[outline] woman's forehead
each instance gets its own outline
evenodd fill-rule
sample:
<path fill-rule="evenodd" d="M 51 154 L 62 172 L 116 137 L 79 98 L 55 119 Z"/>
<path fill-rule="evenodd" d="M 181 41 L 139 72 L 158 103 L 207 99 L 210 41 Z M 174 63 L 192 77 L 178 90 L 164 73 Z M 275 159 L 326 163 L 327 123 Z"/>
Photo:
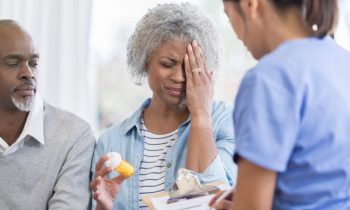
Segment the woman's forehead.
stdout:
<path fill-rule="evenodd" d="M 186 53 L 187 51 L 187 47 L 190 43 L 191 42 L 187 40 L 177 39 L 170 39 L 172 40 L 167 40 L 160 43 L 153 52 L 153 55 L 164 56 L 179 57 L 177 56 L 182 55 Z"/>

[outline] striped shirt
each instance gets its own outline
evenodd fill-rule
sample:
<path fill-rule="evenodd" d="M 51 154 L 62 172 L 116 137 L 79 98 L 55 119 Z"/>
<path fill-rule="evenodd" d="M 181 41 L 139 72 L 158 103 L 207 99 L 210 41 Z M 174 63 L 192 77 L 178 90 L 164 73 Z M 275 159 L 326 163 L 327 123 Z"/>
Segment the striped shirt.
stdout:
<path fill-rule="evenodd" d="M 144 123 L 143 119 L 141 119 L 141 132 L 144 139 L 144 153 L 142 161 L 141 161 L 139 177 L 139 204 L 141 210 L 149 209 L 146 205 L 142 200 L 142 197 L 147 194 L 150 194 L 159 192 L 164 191 L 165 187 L 164 185 L 165 181 L 165 172 L 166 166 L 165 157 L 167 153 L 169 148 L 173 146 L 176 141 L 178 133 L 178 129 L 169 133 L 160 135 L 152 133 L 147 129 Z"/>

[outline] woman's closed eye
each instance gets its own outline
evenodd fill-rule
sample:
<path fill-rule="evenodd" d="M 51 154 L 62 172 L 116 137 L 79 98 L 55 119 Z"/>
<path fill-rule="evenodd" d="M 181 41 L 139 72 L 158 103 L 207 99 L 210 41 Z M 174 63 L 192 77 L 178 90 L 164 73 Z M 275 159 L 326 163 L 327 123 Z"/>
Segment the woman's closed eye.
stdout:
<path fill-rule="evenodd" d="M 169 61 L 165 62 L 160 62 L 161 65 L 166 68 L 171 68 L 176 65 L 176 62 L 172 61 Z"/>

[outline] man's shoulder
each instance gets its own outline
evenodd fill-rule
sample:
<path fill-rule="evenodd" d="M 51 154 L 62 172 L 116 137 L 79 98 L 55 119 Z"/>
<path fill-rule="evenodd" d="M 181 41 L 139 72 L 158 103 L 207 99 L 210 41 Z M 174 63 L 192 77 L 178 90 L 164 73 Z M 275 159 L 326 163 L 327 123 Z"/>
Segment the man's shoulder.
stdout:
<path fill-rule="evenodd" d="M 46 126 L 51 125 L 57 128 L 58 129 L 70 130 L 74 129 L 85 130 L 90 129 L 90 127 L 88 123 L 76 115 L 72 113 L 62 109 L 54 106 L 47 103 L 44 103 L 44 122 Z"/>

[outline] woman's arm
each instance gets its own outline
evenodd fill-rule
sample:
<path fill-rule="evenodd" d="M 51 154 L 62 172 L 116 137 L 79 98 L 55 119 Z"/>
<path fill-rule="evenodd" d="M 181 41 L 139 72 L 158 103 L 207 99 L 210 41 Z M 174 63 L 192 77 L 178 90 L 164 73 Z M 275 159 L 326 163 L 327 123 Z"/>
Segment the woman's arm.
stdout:
<path fill-rule="evenodd" d="M 188 46 L 187 53 L 185 57 L 185 69 L 187 82 L 186 87 L 186 96 L 188 108 L 190 112 L 191 121 L 189 138 L 188 139 L 188 147 L 186 164 L 186 168 L 199 173 L 203 172 L 215 158 L 218 152 L 215 143 L 213 132 L 211 114 L 211 106 L 213 95 L 213 83 L 214 83 L 212 75 L 207 68 L 200 49 L 194 40 L 191 45 Z"/>
<path fill-rule="evenodd" d="M 191 124 L 188 142 L 188 147 L 186 165 L 187 168 L 196 172 L 200 173 L 204 172 L 209 165 L 215 158 L 217 154 L 217 150 L 214 139 L 213 135 L 212 122 L 211 116 L 203 115 L 194 118 L 194 120 L 191 116 Z"/>
<path fill-rule="evenodd" d="M 238 160 L 238 178 L 237 183 L 236 190 L 234 194 L 233 205 L 231 205 L 230 210 L 247 210 L 245 209 L 254 210 L 270 210 L 272 207 L 272 201 L 273 199 L 276 181 L 276 173 L 273 171 L 265 169 L 254 164 L 242 158 Z"/>

